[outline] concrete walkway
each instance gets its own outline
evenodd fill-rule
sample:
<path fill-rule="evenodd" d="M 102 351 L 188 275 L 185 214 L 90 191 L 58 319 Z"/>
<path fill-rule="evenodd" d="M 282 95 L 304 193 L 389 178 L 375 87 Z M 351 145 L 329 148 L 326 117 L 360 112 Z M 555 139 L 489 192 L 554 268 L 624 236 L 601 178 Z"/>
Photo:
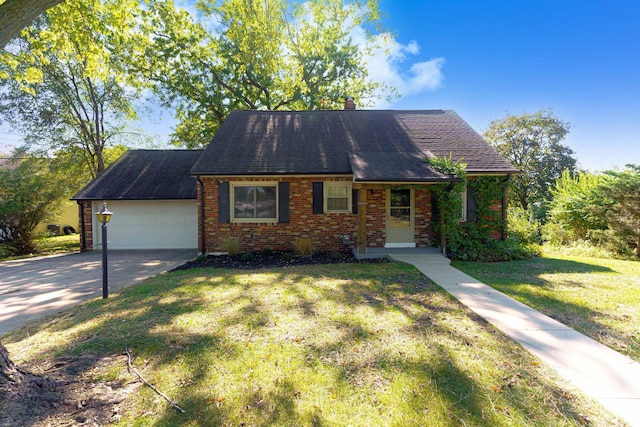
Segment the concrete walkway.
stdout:
<path fill-rule="evenodd" d="M 563 377 L 587 394 L 598 400 L 601 404 L 627 421 L 630 425 L 640 427 L 640 364 L 629 358 L 503 294 L 450 266 L 448 259 L 441 255 L 429 254 L 389 254 L 391 259 L 414 265 L 424 274 L 472 310 L 509 336 L 533 354 L 552 367 Z"/>

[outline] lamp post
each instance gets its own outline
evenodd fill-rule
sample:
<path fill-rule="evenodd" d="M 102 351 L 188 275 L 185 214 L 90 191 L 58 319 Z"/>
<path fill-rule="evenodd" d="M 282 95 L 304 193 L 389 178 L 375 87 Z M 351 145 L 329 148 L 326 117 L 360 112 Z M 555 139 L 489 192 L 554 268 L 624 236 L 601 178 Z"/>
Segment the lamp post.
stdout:
<path fill-rule="evenodd" d="M 103 299 L 108 298 L 108 272 L 107 265 L 108 267 L 107 258 L 107 223 L 111 220 L 112 213 L 107 209 L 106 202 L 103 202 L 103 207 L 101 211 L 96 213 L 98 221 L 102 224 L 102 255 L 103 277 Z"/>

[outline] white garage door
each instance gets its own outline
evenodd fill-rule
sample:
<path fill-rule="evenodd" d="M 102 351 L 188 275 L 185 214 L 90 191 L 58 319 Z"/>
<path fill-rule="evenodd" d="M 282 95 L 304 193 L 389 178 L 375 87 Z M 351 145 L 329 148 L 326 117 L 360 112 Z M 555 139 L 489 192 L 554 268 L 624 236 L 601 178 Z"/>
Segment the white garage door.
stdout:
<path fill-rule="evenodd" d="M 159 201 L 107 201 L 107 209 L 113 213 L 111 220 L 108 224 L 108 235 L 109 249 L 197 249 L 197 202 L 193 200 L 161 200 Z M 101 225 L 97 221 L 96 216 L 93 215 L 94 244 L 101 245 Z M 102 202 L 93 202 L 93 213 L 102 210 Z M 100 245 L 96 249 L 100 249 Z"/>

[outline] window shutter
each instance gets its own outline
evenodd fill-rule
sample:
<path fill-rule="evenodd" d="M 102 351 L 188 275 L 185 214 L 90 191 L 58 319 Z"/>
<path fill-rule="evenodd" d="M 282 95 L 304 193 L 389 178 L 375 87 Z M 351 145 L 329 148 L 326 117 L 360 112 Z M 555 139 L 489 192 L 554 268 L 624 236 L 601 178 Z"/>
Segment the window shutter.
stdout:
<path fill-rule="evenodd" d="M 289 182 L 278 182 L 278 198 L 279 202 L 278 211 L 278 221 L 281 223 L 290 223 L 289 214 L 289 207 L 290 203 L 289 190 Z"/>
<path fill-rule="evenodd" d="M 358 214 L 358 200 L 359 194 L 357 189 L 353 189 L 355 190 L 352 190 L 352 213 L 354 214 Z"/>
<path fill-rule="evenodd" d="M 476 210 L 477 206 L 475 195 L 473 191 L 470 187 L 467 187 L 467 222 L 473 222 L 477 220 Z"/>
<path fill-rule="evenodd" d="M 312 214 L 324 214 L 324 199 L 323 182 L 312 182 L 313 196 L 313 201 Z"/>
<path fill-rule="evenodd" d="M 230 187 L 229 182 L 225 181 L 219 183 L 218 188 L 218 223 L 230 223 Z"/>
<path fill-rule="evenodd" d="M 432 217 L 432 221 L 434 222 L 438 221 L 440 217 L 439 207 L 438 205 L 437 194 L 434 190 L 431 193 L 431 197 Z"/>

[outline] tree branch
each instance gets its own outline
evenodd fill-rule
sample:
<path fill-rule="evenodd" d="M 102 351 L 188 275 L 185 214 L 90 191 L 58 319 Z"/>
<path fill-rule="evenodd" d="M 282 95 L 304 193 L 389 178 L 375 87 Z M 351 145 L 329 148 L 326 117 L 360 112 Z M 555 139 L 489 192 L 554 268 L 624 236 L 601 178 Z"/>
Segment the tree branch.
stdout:
<path fill-rule="evenodd" d="M 145 384 L 155 391 L 159 395 L 165 399 L 169 404 L 181 413 L 185 413 L 185 410 L 183 409 L 155 387 L 146 380 L 132 365 L 131 360 L 131 356 L 129 350 L 125 347 L 125 351 L 128 357 L 128 365 L 129 369 L 133 371 L 140 379 Z"/>

